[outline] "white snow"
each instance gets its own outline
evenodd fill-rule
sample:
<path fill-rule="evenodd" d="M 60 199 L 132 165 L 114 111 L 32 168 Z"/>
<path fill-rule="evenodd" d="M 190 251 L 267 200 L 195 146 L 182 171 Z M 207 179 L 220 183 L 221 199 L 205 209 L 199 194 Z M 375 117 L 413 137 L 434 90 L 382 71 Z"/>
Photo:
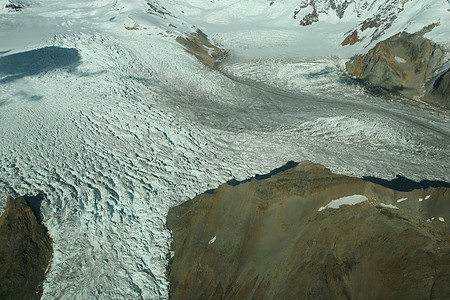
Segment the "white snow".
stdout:
<path fill-rule="evenodd" d="M 216 236 L 215 236 L 207 243 L 209 244 L 213 244 L 216 240 Z"/>
<path fill-rule="evenodd" d="M 340 199 L 333 200 L 325 206 L 320 207 L 317 211 L 321 211 L 325 209 L 330 208 L 336 209 L 343 205 L 353 205 L 367 201 L 368 199 L 366 196 L 362 195 L 350 195 L 352 196 L 347 196 L 339 198 Z"/>
<path fill-rule="evenodd" d="M 424 198 L 419 198 L 419 202 L 422 202 L 424 200 L 428 200 L 431 196 L 432 195 L 428 195 Z"/>
<path fill-rule="evenodd" d="M 396 206 L 391 204 L 388 204 L 380 203 L 380 206 L 385 208 L 398 209 L 400 209 Z"/>
<path fill-rule="evenodd" d="M 406 60 L 400 57 L 396 56 L 394 58 L 396 62 L 404 64 L 402 63 L 406 63 Z"/>
<path fill-rule="evenodd" d="M 445 218 L 443 217 L 438 217 L 438 220 L 441 222 L 445 222 Z M 427 218 L 427 222 L 431 222 L 430 223 L 436 219 L 433 217 L 432 217 L 428 219 Z"/>
<path fill-rule="evenodd" d="M 233 178 L 241 180 L 257 174 L 264 174 L 290 160 L 311 160 L 325 165 L 335 172 L 359 177 L 372 176 L 389 179 L 400 173 L 417 182 L 423 179 L 448 181 L 448 163 L 450 122 L 448 115 L 437 109 L 419 107 L 371 96 L 341 74 L 342 59 L 362 50 L 357 47 L 339 47 L 343 32 L 361 21 L 355 17 L 342 23 L 332 16 L 310 28 L 300 28 L 291 16 L 298 5 L 298 0 L 277 1 L 271 6 L 265 1 L 238 1 L 166 0 L 163 5 L 172 15 L 157 16 L 148 14 L 146 0 L 49 1 L 27 1 L 27 7 L 20 12 L 10 14 L 1 1 L 0 18 L 0 210 L 4 207 L 7 194 L 46 194 L 42 206 L 45 222 L 54 241 L 54 256 L 44 287 L 43 299 L 165 299 L 169 296 L 166 272 L 171 236 L 166 227 L 166 216 L 169 208 Z M 205 67 L 174 41 L 175 35 L 195 30 L 192 23 L 209 34 L 214 40 L 230 50 L 230 56 L 221 66 L 221 72 Z M 362 194 L 328 204 L 336 206 L 367 200 Z M 441 22 L 439 29 L 450 22 Z"/>
<path fill-rule="evenodd" d="M 408 200 L 408 198 L 401 198 L 399 199 L 395 202 L 400 203 L 404 201 Z"/>

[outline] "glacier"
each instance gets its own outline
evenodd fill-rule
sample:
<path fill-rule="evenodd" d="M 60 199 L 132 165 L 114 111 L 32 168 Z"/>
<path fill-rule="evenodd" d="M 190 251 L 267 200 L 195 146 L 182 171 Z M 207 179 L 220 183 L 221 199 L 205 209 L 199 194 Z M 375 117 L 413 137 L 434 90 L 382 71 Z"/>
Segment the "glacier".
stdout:
<path fill-rule="evenodd" d="M 340 72 L 343 58 L 362 50 L 333 48 L 336 33 L 345 25 L 336 25 L 334 20 L 315 26 L 324 37 L 319 44 L 312 34 L 298 31 L 296 21 L 286 17 L 298 5 L 297 1 L 288 1 L 269 15 L 272 25 L 266 22 L 266 2 L 248 1 L 240 6 L 238 1 L 212 1 L 206 9 L 203 1 L 166 1 L 163 5 L 178 17 L 149 15 L 147 1 L 134 0 L 98 1 L 23 1 L 24 9 L 11 13 L 4 6 L 9 1 L 0 1 L 0 212 L 4 207 L 7 195 L 46 195 L 41 207 L 45 222 L 54 241 L 54 255 L 44 287 L 44 299 L 98 298 L 103 299 L 165 299 L 169 296 L 166 274 L 171 236 L 164 223 L 168 209 L 232 178 L 239 180 L 266 173 L 290 160 L 299 161 L 307 159 L 327 166 L 334 172 L 361 177 L 393 178 L 398 174 L 416 180 L 424 179 L 449 181 L 450 125 L 448 113 L 427 105 L 403 99 L 393 99 L 370 94 Z M 174 41 L 175 35 L 194 30 L 193 24 L 208 33 L 217 44 L 230 50 L 229 57 L 215 70 L 203 65 Z M 357 21 L 351 19 L 346 26 L 355 25 Z"/>

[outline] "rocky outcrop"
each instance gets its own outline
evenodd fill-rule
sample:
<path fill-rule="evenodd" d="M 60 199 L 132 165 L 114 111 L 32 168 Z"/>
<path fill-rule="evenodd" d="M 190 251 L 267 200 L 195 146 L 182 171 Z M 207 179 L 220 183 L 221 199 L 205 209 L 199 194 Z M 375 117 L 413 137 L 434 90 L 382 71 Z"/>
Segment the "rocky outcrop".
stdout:
<path fill-rule="evenodd" d="M 174 17 L 167 9 L 156 1 L 147 1 L 147 4 L 149 7 L 147 11 L 149 14 L 164 18 L 165 20 L 166 16 Z"/>
<path fill-rule="evenodd" d="M 299 25 L 303 26 L 307 26 L 319 21 L 319 15 L 317 11 L 317 10 L 314 9 L 312 12 L 303 17 L 301 21 L 300 20 Z"/>
<path fill-rule="evenodd" d="M 6 9 L 8 9 L 8 12 L 17 12 L 22 10 L 26 6 L 22 3 L 24 2 L 16 1 L 9 0 L 9 4 L 8 2 L 5 6 Z"/>
<path fill-rule="evenodd" d="M 443 106 L 449 108 L 450 106 L 450 68 L 447 71 L 427 82 L 425 86 L 426 92 L 424 98 L 428 102 L 437 105 Z"/>
<path fill-rule="evenodd" d="M 299 7 L 295 10 L 293 15 L 294 19 L 295 19 L 301 16 L 301 21 L 300 19 L 299 25 L 303 26 L 307 26 L 319 21 L 319 14 L 329 14 L 332 10 L 341 20 L 346 10 L 354 0 L 344 2 L 340 3 L 333 0 L 304 0 L 300 2 Z M 306 15 L 301 13 L 305 11 L 310 11 Z"/>
<path fill-rule="evenodd" d="M 207 65 L 214 68 L 216 64 L 223 60 L 225 56 L 225 52 L 219 48 L 215 46 L 209 41 L 207 37 L 202 31 L 198 30 L 194 33 L 190 33 L 187 37 L 177 37 L 176 40 L 179 43 L 186 49 L 186 51 L 193 55 L 199 60 Z"/>
<path fill-rule="evenodd" d="M 450 94 L 446 92 L 448 88 L 446 73 L 442 71 L 442 67 L 445 66 L 445 54 L 440 46 L 423 37 L 424 33 L 432 29 L 432 27 L 428 27 L 423 31 L 413 34 L 403 32 L 379 43 L 365 55 L 356 55 L 346 64 L 346 68 L 349 73 L 357 78 L 361 79 L 366 83 L 372 86 L 380 87 L 390 92 L 394 92 L 411 99 L 421 100 L 445 107 L 450 107 Z"/>
<path fill-rule="evenodd" d="M 343 46 L 349 45 L 353 45 L 360 41 L 362 41 L 361 40 L 358 35 L 358 33 L 355 29 L 352 33 L 347 36 L 341 44 Z"/>
<path fill-rule="evenodd" d="M 10 197 L 8 199 L 5 211 L 0 219 L 0 299 L 40 299 L 43 292 L 42 285 L 46 271 L 52 256 L 52 241 L 45 227 L 41 224 L 39 224 L 35 214 L 27 203 L 25 199 L 21 197 L 15 199 Z"/>
<path fill-rule="evenodd" d="M 169 211 L 167 224 L 173 235 L 172 257 L 169 268 L 170 294 L 171 299 L 410 299 L 450 298 L 450 230 L 449 189 L 444 187 L 404 192 L 389 189 L 375 183 L 332 173 L 322 166 L 304 161 L 295 167 L 262 180 L 255 179 L 233 186 L 225 183 L 211 193 L 205 193 Z"/>
<path fill-rule="evenodd" d="M 357 16 L 361 15 L 364 10 L 370 10 L 375 5 L 379 5 L 377 11 L 369 17 L 360 22 L 354 29 L 346 33 L 346 39 L 348 39 L 350 35 L 349 34 L 361 36 L 362 38 L 358 40 L 361 41 L 366 38 L 372 42 L 377 40 L 392 26 L 404 9 L 404 5 L 409 0 L 399 1 L 392 1 L 388 0 L 383 2 L 380 1 L 369 3 L 360 2 L 357 11 Z"/>
<path fill-rule="evenodd" d="M 357 35 L 361 37 L 358 41 L 360 41 L 367 37 L 373 41 L 378 39 L 395 22 L 399 14 L 404 10 L 404 4 L 410 0 L 395 1 L 387 0 L 370 0 L 366 1 L 352 0 L 302 0 L 293 15 L 294 19 L 299 19 L 299 25 L 304 26 L 308 26 L 319 21 L 322 15 L 336 15 L 339 19 L 343 19 L 345 15 L 351 14 L 355 17 L 362 20 L 357 26 L 345 34 L 348 40 L 350 35 Z M 369 11 L 374 11 L 371 16 L 365 19 L 361 17 Z"/>

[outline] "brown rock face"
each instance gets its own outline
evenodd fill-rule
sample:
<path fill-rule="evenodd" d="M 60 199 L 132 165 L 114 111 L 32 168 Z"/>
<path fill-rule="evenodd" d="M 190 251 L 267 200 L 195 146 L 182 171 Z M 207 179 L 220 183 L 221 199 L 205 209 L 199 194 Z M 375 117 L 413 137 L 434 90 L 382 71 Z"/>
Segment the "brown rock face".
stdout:
<path fill-rule="evenodd" d="M 254 180 L 235 186 L 223 184 L 211 194 L 203 194 L 169 211 L 167 223 L 173 234 L 172 257 L 169 272 L 171 299 L 411 299 L 450 298 L 450 264 L 450 198 L 448 188 L 432 188 L 402 192 L 389 189 L 371 182 L 332 173 L 322 166 L 308 162 L 304 162 L 295 167 L 262 180 Z M 367 200 L 354 205 L 343 205 L 338 208 L 324 208 L 333 200 L 352 195 Z"/>
<path fill-rule="evenodd" d="M 446 107 L 450 107 L 450 103 L 448 94 L 436 92 L 433 84 L 443 73 L 439 73 L 439 69 L 444 63 L 445 56 L 443 51 L 438 45 L 423 37 L 423 34 L 431 30 L 433 25 L 415 34 L 401 33 L 379 43 L 365 55 L 355 55 L 346 65 L 347 71 L 354 76 L 362 80 L 372 86 L 380 87 L 391 92 L 396 92 L 408 98 L 426 101 L 438 105 Z M 448 85 L 440 88 L 443 89 L 448 89 Z"/>
<path fill-rule="evenodd" d="M 210 43 L 206 35 L 202 31 L 198 30 L 196 31 L 198 32 L 190 34 L 187 38 L 177 37 L 176 40 L 179 43 L 186 49 L 186 51 L 195 56 L 198 60 L 207 65 L 211 67 L 215 67 L 217 63 L 224 59 L 225 53 L 219 48 Z"/>
<path fill-rule="evenodd" d="M 343 46 L 349 45 L 353 45 L 358 42 L 361 41 L 359 38 L 357 30 L 354 30 L 352 33 L 347 36 L 341 44 Z"/>
<path fill-rule="evenodd" d="M 45 273 L 52 256 L 52 242 L 45 227 L 37 222 L 36 217 L 24 198 L 20 197 L 16 199 L 12 198 L 8 198 L 6 209 L 0 219 L 0 299 L 40 299 L 42 292 L 42 283 L 45 277 Z"/>

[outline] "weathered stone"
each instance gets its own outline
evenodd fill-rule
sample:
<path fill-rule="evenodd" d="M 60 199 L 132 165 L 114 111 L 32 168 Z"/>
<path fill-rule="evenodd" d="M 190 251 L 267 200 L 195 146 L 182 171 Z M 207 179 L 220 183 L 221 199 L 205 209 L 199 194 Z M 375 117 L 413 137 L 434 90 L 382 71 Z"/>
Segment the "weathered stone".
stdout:
<path fill-rule="evenodd" d="M 444 52 L 438 45 L 423 37 L 425 30 L 415 34 L 401 33 L 379 43 L 365 55 L 355 55 L 346 65 L 347 71 L 357 78 L 361 79 L 366 83 L 372 86 L 380 87 L 388 91 L 398 93 L 408 98 L 430 102 L 441 106 L 450 107 L 448 95 L 442 92 L 449 88 L 442 79 L 439 79 L 442 74 L 436 74 L 445 62 L 444 61 L 445 57 Z M 433 87 L 439 86 L 438 90 Z"/>
<path fill-rule="evenodd" d="M 416 299 L 439 297 L 450 298 L 450 290 L 447 283 L 450 278 L 450 230 L 449 189 L 444 187 L 404 192 L 389 189 L 371 182 L 332 173 L 322 166 L 305 161 L 294 168 L 273 175 L 265 180 L 253 180 L 234 186 L 223 184 L 211 194 L 203 194 L 169 211 L 167 222 L 173 236 L 172 257 L 169 268 L 170 294 L 172 299 Z M 348 195 L 364 195 L 369 200 L 352 206 L 346 204 L 338 209 L 319 209 L 333 200 Z M 409 200 L 397 202 L 401 197 Z M 444 218 L 445 222 L 438 221 L 438 217 Z M 398 206 L 397 210 L 386 205 Z"/>
<path fill-rule="evenodd" d="M 177 37 L 176 41 L 182 45 L 188 52 L 192 54 L 200 61 L 211 67 L 215 67 L 217 63 L 224 59 L 225 55 L 224 51 L 210 43 L 206 35 L 202 31 L 198 30 L 196 32 L 188 35 L 186 38 L 182 37 Z"/>
<path fill-rule="evenodd" d="M 347 36 L 341 44 L 343 46 L 349 45 L 353 45 L 358 42 L 360 41 L 357 30 L 354 30 L 352 33 Z"/>
<path fill-rule="evenodd" d="M 300 21 L 299 25 L 303 26 L 307 26 L 319 21 L 319 16 L 317 12 L 318 11 L 314 9 L 313 12 L 312 12 L 308 14 Z"/>
<path fill-rule="evenodd" d="M 449 69 L 443 73 L 435 79 L 427 82 L 426 87 L 426 94 L 424 98 L 429 102 L 438 105 L 444 106 L 448 108 L 450 107 L 450 69 Z"/>
<path fill-rule="evenodd" d="M 8 199 L 5 211 L 0 219 L 0 299 L 40 299 L 43 292 L 42 285 L 45 278 L 46 271 L 52 256 L 52 241 L 46 229 L 43 225 L 39 224 L 35 214 L 29 206 L 24 198 L 20 197 L 15 199 L 10 197 Z"/>

